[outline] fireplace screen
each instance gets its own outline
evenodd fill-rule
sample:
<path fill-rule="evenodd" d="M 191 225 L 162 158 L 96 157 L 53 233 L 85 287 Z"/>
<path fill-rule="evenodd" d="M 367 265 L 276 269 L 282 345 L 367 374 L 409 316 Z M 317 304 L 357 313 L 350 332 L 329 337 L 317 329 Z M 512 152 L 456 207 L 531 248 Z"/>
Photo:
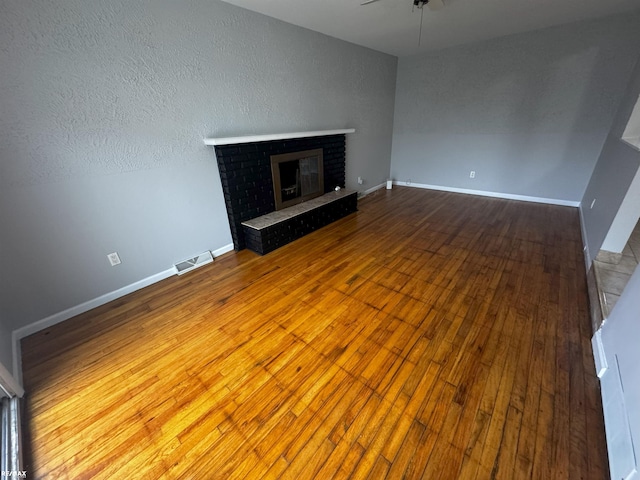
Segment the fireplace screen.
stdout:
<path fill-rule="evenodd" d="M 300 203 L 323 194 L 323 149 L 317 149 L 270 156 L 271 164 L 276 210 Z"/>

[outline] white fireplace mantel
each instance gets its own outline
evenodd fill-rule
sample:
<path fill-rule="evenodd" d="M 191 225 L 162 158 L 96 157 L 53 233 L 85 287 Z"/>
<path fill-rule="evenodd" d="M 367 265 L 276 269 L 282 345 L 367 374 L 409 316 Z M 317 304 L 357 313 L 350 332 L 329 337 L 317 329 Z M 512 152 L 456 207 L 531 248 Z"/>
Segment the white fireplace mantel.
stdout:
<path fill-rule="evenodd" d="M 204 143 L 211 146 L 230 145 L 248 143 L 298 138 L 302 138 L 334 135 L 354 133 L 356 129 L 338 129 L 336 130 L 329 130 L 302 132 L 282 133 L 277 134 L 255 135 L 250 135 L 234 137 L 214 138 L 205 138 Z"/>

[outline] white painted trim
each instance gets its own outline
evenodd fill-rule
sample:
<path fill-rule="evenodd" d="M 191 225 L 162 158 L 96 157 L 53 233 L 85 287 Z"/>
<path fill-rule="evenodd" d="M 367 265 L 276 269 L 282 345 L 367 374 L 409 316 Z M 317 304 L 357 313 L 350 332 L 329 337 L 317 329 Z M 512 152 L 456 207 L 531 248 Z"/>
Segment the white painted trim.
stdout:
<path fill-rule="evenodd" d="M 214 257 L 214 259 L 217 257 L 234 250 L 234 246 L 232 242 L 216 250 L 212 251 L 212 253 Z"/>
<path fill-rule="evenodd" d="M 580 202 L 565 200 L 540 197 L 535 197 L 497 192 L 483 191 L 459 188 L 425 184 L 420 184 L 411 182 L 393 181 L 394 185 L 442 191 L 482 196 L 505 199 L 539 203 L 573 207 L 580 207 Z"/>
<path fill-rule="evenodd" d="M 622 141 L 636 150 L 640 150 L 640 96 L 639 96 L 630 115 L 626 126 L 621 138 Z"/>
<path fill-rule="evenodd" d="M 602 340 L 602 328 L 600 328 L 594 334 L 591 341 L 594 360 L 596 372 L 598 377 L 601 378 L 608 369 L 608 365 L 605 352 L 604 347 Z"/>
<path fill-rule="evenodd" d="M 50 327 L 61 322 L 100 306 L 150 285 L 165 279 L 175 274 L 175 268 L 171 268 L 101 296 L 47 317 L 13 331 L 19 340 L 37 332 Z"/>
<path fill-rule="evenodd" d="M 579 210 L 579 216 L 583 249 L 585 264 L 586 271 L 588 272 L 591 267 L 592 261 L 590 255 L 588 241 L 587 233 L 585 223 L 582 203 L 580 203 Z"/>
<path fill-rule="evenodd" d="M 20 340 L 28 336 L 97 307 L 158 282 L 176 274 L 176 269 L 173 267 L 126 286 L 119 289 L 47 317 L 20 328 L 12 332 L 13 352 L 13 376 L 21 385 L 22 381 L 21 351 Z M 233 242 L 217 249 L 212 252 L 214 258 L 233 250 Z"/>
<path fill-rule="evenodd" d="M 630 147 L 636 150 L 636 151 L 640 151 L 640 137 L 622 137 L 621 140 Z"/>
<path fill-rule="evenodd" d="M 13 359 L 13 367 L 12 365 L 14 379 L 21 385 L 23 385 L 22 371 L 21 356 L 21 349 L 20 338 L 18 338 L 16 331 L 12 331 L 12 343 L 13 347 L 12 351 Z"/>
<path fill-rule="evenodd" d="M 620 374 L 617 356 L 614 354 L 611 365 L 600 378 L 600 383 L 606 440 L 609 448 L 609 456 L 610 478 L 629 480 L 637 478 L 637 462 L 635 456 L 634 442 L 628 415 L 628 409 L 626 405 L 624 390 Z"/>
<path fill-rule="evenodd" d="M 211 138 L 205 138 L 204 143 L 211 146 L 240 144 L 258 142 L 299 138 L 303 138 L 344 134 L 355 133 L 355 129 L 351 128 L 352 129 L 342 129 L 318 131 L 284 133 L 260 135 L 250 135 L 233 137 Z"/>
<path fill-rule="evenodd" d="M 377 185 L 366 190 L 362 192 L 362 194 L 363 196 L 371 193 L 380 189 L 382 189 L 386 187 L 386 182 L 383 183 L 378 185 Z"/>
<path fill-rule="evenodd" d="M 20 385 L 18 381 L 11 374 L 1 362 L 0 365 L 0 397 L 2 397 L 4 391 L 11 396 L 14 395 L 20 397 L 24 396 L 24 389 Z"/>

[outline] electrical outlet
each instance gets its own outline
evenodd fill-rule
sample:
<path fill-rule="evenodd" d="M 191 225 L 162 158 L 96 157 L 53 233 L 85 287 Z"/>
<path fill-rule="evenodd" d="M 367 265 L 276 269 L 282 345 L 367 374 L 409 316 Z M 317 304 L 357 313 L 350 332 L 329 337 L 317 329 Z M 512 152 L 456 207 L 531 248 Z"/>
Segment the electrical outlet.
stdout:
<path fill-rule="evenodd" d="M 469 178 L 473 178 L 471 179 L 475 178 L 475 176 L 476 172 L 474 171 L 470 171 Z"/>
<path fill-rule="evenodd" d="M 109 261 L 111 265 L 111 266 L 115 266 L 121 264 L 121 260 L 117 252 L 114 252 L 107 255 Z"/>
<path fill-rule="evenodd" d="M 357 179 L 357 183 L 361 185 L 363 184 L 363 181 L 362 177 L 358 177 Z"/>

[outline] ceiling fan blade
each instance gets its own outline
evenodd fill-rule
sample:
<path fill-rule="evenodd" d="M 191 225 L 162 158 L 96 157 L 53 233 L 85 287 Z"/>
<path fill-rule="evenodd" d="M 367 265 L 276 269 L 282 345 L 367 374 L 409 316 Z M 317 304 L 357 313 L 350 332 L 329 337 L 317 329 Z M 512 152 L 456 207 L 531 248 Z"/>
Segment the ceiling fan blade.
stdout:
<path fill-rule="evenodd" d="M 434 10 L 439 10 L 444 7 L 444 3 L 443 0 L 429 0 L 427 4 L 428 8 L 431 10 L 436 11 Z"/>
<path fill-rule="evenodd" d="M 360 5 L 365 5 L 379 1 L 377 0 L 366 0 L 362 2 L 361 1 Z"/>

